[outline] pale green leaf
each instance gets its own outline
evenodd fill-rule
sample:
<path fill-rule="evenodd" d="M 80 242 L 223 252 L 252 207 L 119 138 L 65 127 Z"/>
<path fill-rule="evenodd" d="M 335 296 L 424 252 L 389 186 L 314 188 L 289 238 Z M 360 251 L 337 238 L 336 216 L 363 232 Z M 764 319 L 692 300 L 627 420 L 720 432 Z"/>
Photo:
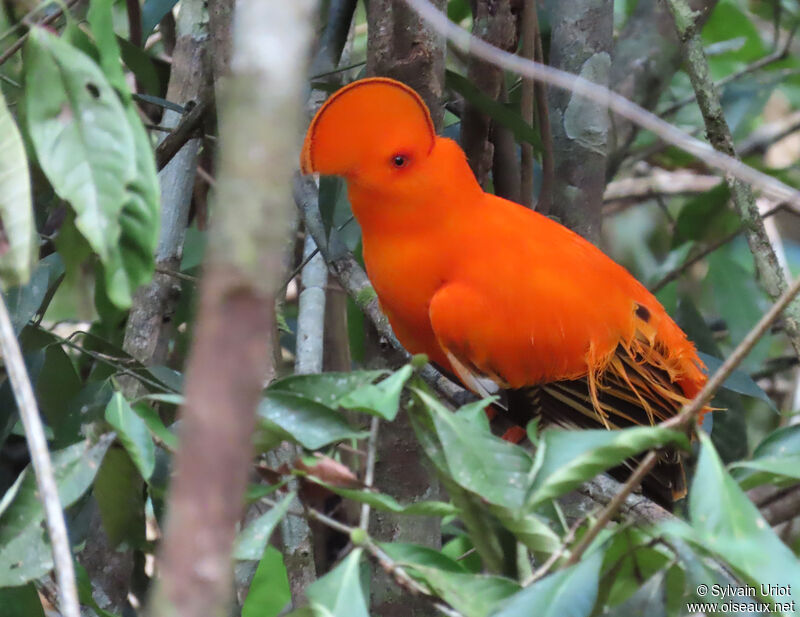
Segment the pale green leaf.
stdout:
<path fill-rule="evenodd" d="M 0 222 L 3 232 L 0 244 L 0 288 L 7 289 L 12 286 L 28 283 L 37 256 L 38 240 L 33 212 L 30 180 L 26 154 L 20 133 L 0 91 Z"/>
<path fill-rule="evenodd" d="M 234 558 L 240 560 L 256 560 L 261 559 L 270 538 L 275 528 L 287 512 L 296 494 L 291 492 L 267 512 L 250 522 L 238 535 L 234 549 Z"/>
<path fill-rule="evenodd" d="M 116 392 L 108 404 L 105 411 L 105 419 L 114 427 L 117 432 L 119 439 L 125 447 L 142 476 L 146 481 L 150 478 L 155 467 L 155 447 L 147 425 L 143 419 L 133 410 L 128 402 L 120 392 Z"/>

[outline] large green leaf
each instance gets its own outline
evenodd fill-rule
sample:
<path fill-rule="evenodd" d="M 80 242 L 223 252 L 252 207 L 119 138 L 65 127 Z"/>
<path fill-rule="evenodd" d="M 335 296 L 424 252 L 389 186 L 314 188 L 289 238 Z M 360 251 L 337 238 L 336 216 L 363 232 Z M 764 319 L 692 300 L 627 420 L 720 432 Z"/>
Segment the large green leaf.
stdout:
<path fill-rule="evenodd" d="M 118 249 L 111 253 L 109 260 L 104 266 L 106 289 L 109 298 L 118 307 L 130 306 L 133 292 L 141 285 L 149 282 L 153 274 L 160 222 L 160 196 L 153 149 L 148 136 L 133 105 L 125 110 L 134 139 L 137 173 L 136 178 L 128 184 L 127 200 L 120 213 L 121 234 Z"/>
<path fill-rule="evenodd" d="M 578 563 L 568 568 L 553 573 L 523 589 L 506 601 L 496 612 L 492 613 L 492 617 L 587 617 L 591 614 L 597 597 L 600 568 L 603 561 L 602 551 L 596 551 Z"/>
<path fill-rule="evenodd" d="M 120 239 L 119 215 L 127 199 L 127 185 L 136 177 L 135 142 L 123 105 L 99 68 L 89 57 L 41 28 L 33 28 L 25 45 L 25 115 L 29 134 L 34 145 L 39 163 L 59 196 L 69 202 L 77 214 L 76 225 L 105 264 L 109 260 Z"/>
<path fill-rule="evenodd" d="M 139 471 L 126 451 L 121 448 L 110 448 L 106 453 L 93 485 L 93 494 L 97 503 L 105 533 L 111 547 L 115 548 L 124 542 L 130 547 L 142 548 L 145 540 L 145 517 L 144 482 Z"/>
<path fill-rule="evenodd" d="M 324 405 L 305 397 L 285 392 L 268 390 L 258 407 L 259 429 L 266 433 L 275 433 L 276 429 L 295 440 L 306 448 L 314 450 L 339 440 L 357 437 L 363 434 L 352 429 L 342 414 Z"/>
<path fill-rule="evenodd" d="M 178 0 L 145 0 L 142 10 L 142 34 L 145 39 L 151 34 L 154 29 L 174 6 Z"/>
<path fill-rule="evenodd" d="M 421 390 L 415 388 L 415 394 L 424 405 L 431 417 L 450 475 L 462 487 L 479 495 L 490 503 L 509 508 L 520 508 L 524 503 L 527 480 L 533 461 L 529 454 L 522 448 L 486 432 L 466 417 L 453 414 L 434 398 Z"/>
<path fill-rule="evenodd" d="M 775 404 L 762 388 L 745 372 L 740 370 L 734 370 L 732 374 L 723 383 L 722 388 L 747 396 L 758 399 L 764 402 L 773 410 L 777 411 Z M 713 375 L 721 366 L 723 361 L 716 357 L 699 351 L 698 354 L 708 370 L 708 375 Z"/>
<path fill-rule="evenodd" d="M 494 120 L 499 124 L 512 131 L 516 140 L 520 142 L 527 142 L 534 145 L 537 151 L 542 151 L 543 147 L 540 137 L 536 130 L 527 123 L 517 111 L 505 104 L 495 100 L 482 92 L 469 80 L 456 72 L 448 70 L 446 74 L 446 85 L 463 96 L 469 103 Z"/>
<path fill-rule="evenodd" d="M 406 365 L 377 384 L 367 383 L 348 393 L 337 401 L 339 406 L 379 416 L 390 421 L 394 420 L 398 413 L 401 393 L 404 385 L 414 371 L 410 365 Z"/>
<path fill-rule="evenodd" d="M 282 554 L 274 546 L 267 546 L 254 575 L 242 608 L 242 617 L 276 617 L 281 614 L 286 607 L 291 601 L 291 593 L 287 573 Z"/>
<path fill-rule="evenodd" d="M 0 288 L 7 289 L 11 286 L 27 284 L 35 263 L 38 244 L 33 212 L 30 180 L 26 154 L 20 133 L 0 90 L 0 224 L 2 224 L 4 246 L 0 245 Z"/>
<path fill-rule="evenodd" d="M 800 607 L 800 561 L 775 533 L 758 510 L 726 471 L 708 436 L 700 432 L 701 451 L 689 496 L 689 515 L 695 535 L 694 541 L 705 549 L 720 555 L 738 572 L 749 581 L 776 586 L 781 585 L 791 587 L 787 596 L 771 592 L 764 595 L 769 599 L 782 602 L 794 601 L 796 606 Z"/>
<path fill-rule="evenodd" d="M 360 563 L 363 549 L 357 548 L 350 552 L 339 565 L 327 574 L 310 585 L 307 590 L 307 594 L 311 607 L 317 615 L 328 617 L 369 617 L 367 602 L 361 582 Z"/>
<path fill-rule="evenodd" d="M 296 495 L 292 491 L 278 503 L 265 513 L 252 521 L 239 533 L 234 549 L 234 558 L 241 560 L 256 560 L 261 559 L 270 538 L 275 528 L 287 512 Z"/>
<path fill-rule="evenodd" d="M 309 375 L 294 375 L 273 382 L 267 389 L 267 393 L 278 392 L 284 392 L 304 397 L 331 408 L 336 408 L 340 399 L 353 391 L 373 382 L 386 374 L 386 371 L 373 370 L 371 371 L 331 372 Z"/>
<path fill-rule="evenodd" d="M 87 17 L 99 54 L 101 68 L 109 82 L 123 98 L 126 102 L 130 100 L 130 93 L 120 61 L 120 49 L 115 35 L 112 8 L 115 0 L 91 0 Z"/>
<path fill-rule="evenodd" d="M 443 570 L 434 567 L 412 564 L 413 571 L 419 575 L 435 592 L 439 596 L 460 613 L 466 617 L 487 617 L 500 602 L 518 592 L 520 588 L 519 584 L 508 578 L 491 575 L 455 572 Z"/>
<path fill-rule="evenodd" d="M 29 464 L 0 503 L 0 583 L 0 587 L 21 585 L 44 575 L 52 568 L 52 555 L 50 546 L 45 534 L 44 513 L 39 497 L 34 472 Z M 94 444 L 84 441 L 51 454 L 61 505 L 65 508 L 77 501 L 86 491 L 93 481 L 104 455 L 111 441 L 111 437 L 104 437 Z"/>
<path fill-rule="evenodd" d="M 528 497 L 528 505 L 533 506 L 566 493 L 600 473 L 621 463 L 626 459 L 643 451 L 664 446 L 669 444 L 688 449 L 688 440 L 684 434 L 659 427 L 634 427 L 626 429 L 611 431 L 601 429 L 570 431 L 555 429 L 546 430 L 541 436 L 535 462 L 535 476 Z"/>
<path fill-rule="evenodd" d="M 26 284 L 8 289 L 4 294 L 5 301 L 10 314 L 13 328 L 16 334 L 20 333 L 25 326 L 38 312 L 49 291 L 64 273 L 64 265 L 58 253 L 54 253 L 39 261 L 30 279 Z"/>
<path fill-rule="evenodd" d="M 779 428 L 769 435 L 756 447 L 751 460 L 734 462 L 728 466 L 732 469 L 732 474 L 743 490 L 766 483 L 770 483 L 780 486 L 786 486 L 800 482 L 800 424 Z"/>
<path fill-rule="evenodd" d="M 130 306 L 132 292 L 153 275 L 153 257 L 158 231 L 158 188 L 151 144 L 132 105 L 124 106 L 104 74 L 91 58 L 62 40 L 40 29 L 34 29 L 25 48 L 25 115 L 29 133 L 41 166 L 58 195 L 70 203 L 76 214 L 75 224 L 103 262 L 107 295 L 120 309 Z M 125 99 L 126 91 L 112 30 L 111 40 L 104 34 L 99 35 L 101 60 Z M 99 32 L 108 20 L 107 6 L 93 3 L 93 18 Z"/>
<path fill-rule="evenodd" d="M 105 413 L 105 418 L 116 430 L 120 440 L 127 450 L 142 476 L 146 481 L 150 478 L 155 467 L 155 447 L 146 422 L 133 410 L 128 402 L 120 392 L 116 392 L 108 404 Z"/>
<path fill-rule="evenodd" d="M 106 287 L 109 297 L 116 306 L 125 307 L 131 303 L 130 296 L 138 286 L 149 281 L 155 267 L 154 254 L 158 238 L 160 194 L 153 149 L 150 139 L 131 100 L 131 96 L 120 62 L 120 48 L 114 32 L 112 10 L 113 0 L 93 0 L 88 15 L 89 22 L 99 51 L 101 66 L 110 83 L 122 98 L 135 145 L 136 176 L 128 186 L 128 198 L 120 214 L 121 237 L 118 251 L 114 251 L 105 267 Z"/>
<path fill-rule="evenodd" d="M 36 587 L 32 582 L 24 586 L 0 588 L 0 604 L 3 608 L 3 613 L 4 617 L 45 617 L 45 615 Z"/>

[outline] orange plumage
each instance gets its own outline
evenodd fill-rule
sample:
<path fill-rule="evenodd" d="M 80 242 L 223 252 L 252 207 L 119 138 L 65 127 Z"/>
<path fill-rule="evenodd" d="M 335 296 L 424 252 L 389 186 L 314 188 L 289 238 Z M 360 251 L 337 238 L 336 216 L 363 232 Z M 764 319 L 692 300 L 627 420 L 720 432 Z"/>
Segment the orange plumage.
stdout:
<path fill-rule="evenodd" d="M 549 422 L 569 426 L 603 425 L 609 428 L 657 422 L 673 415 L 706 381 L 695 348 L 654 297 L 624 269 L 583 238 L 554 221 L 514 203 L 482 191 L 457 143 L 436 135 L 427 108 L 415 91 L 391 79 L 375 78 L 355 82 L 335 93 L 319 111 L 309 127 L 301 157 L 301 170 L 345 177 L 353 211 L 362 228 L 365 264 L 381 303 L 399 340 L 411 353 L 423 353 L 481 395 L 501 389 L 529 392 L 528 404 Z M 673 477 L 665 482 L 675 496 L 682 492 L 681 480 Z"/>

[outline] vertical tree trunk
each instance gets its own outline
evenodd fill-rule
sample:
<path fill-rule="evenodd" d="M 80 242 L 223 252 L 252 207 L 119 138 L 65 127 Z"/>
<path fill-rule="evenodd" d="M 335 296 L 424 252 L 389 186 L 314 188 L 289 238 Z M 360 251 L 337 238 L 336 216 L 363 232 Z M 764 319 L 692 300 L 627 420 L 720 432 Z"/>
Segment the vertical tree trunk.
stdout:
<path fill-rule="evenodd" d="M 290 186 L 300 128 L 302 85 L 311 32 L 312 0 L 278 3 L 238 0 L 235 24 L 232 71 L 228 80 L 220 125 L 221 156 L 216 202 L 225 206 L 216 210 L 211 229 L 194 343 L 188 363 L 180 447 L 175 459 L 175 476 L 170 490 L 164 540 L 160 555 L 161 577 L 150 607 L 150 615 L 192 617 L 221 617 L 228 612 L 232 588 L 231 552 L 247 479 L 255 412 L 272 358 L 270 349 L 275 291 L 282 277 L 282 260 L 290 203 Z"/>
<path fill-rule="evenodd" d="M 602 106 L 564 90 L 551 87 L 548 92 L 550 117 L 553 138 L 555 179 L 551 212 L 567 226 L 596 243 L 600 234 L 602 196 L 604 187 L 607 150 L 608 118 L 607 110 Z M 551 24 L 550 65 L 607 86 L 611 59 L 613 24 L 613 0 L 553 0 L 547 4 Z"/>

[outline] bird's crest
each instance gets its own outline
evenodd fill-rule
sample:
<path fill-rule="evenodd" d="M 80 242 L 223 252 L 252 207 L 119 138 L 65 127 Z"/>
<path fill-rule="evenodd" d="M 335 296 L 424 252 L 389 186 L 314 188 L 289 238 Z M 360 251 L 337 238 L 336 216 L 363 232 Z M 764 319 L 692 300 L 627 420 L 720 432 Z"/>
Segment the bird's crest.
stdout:
<path fill-rule="evenodd" d="M 360 157 L 374 155 L 377 148 L 384 143 L 391 143 L 399 138 L 409 142 L 426 146 L 428 152 L 433 148 L 435 141 L 434 125 L 427 107 L 419 95 L 411 88 L 393 79 L 377 77 L 356 81 L 334 93 L 317 112 L 308 129 L 301 154 L 301 172 L 306 173 L 339 174 L 343 175 L 360 162 Z"/>

